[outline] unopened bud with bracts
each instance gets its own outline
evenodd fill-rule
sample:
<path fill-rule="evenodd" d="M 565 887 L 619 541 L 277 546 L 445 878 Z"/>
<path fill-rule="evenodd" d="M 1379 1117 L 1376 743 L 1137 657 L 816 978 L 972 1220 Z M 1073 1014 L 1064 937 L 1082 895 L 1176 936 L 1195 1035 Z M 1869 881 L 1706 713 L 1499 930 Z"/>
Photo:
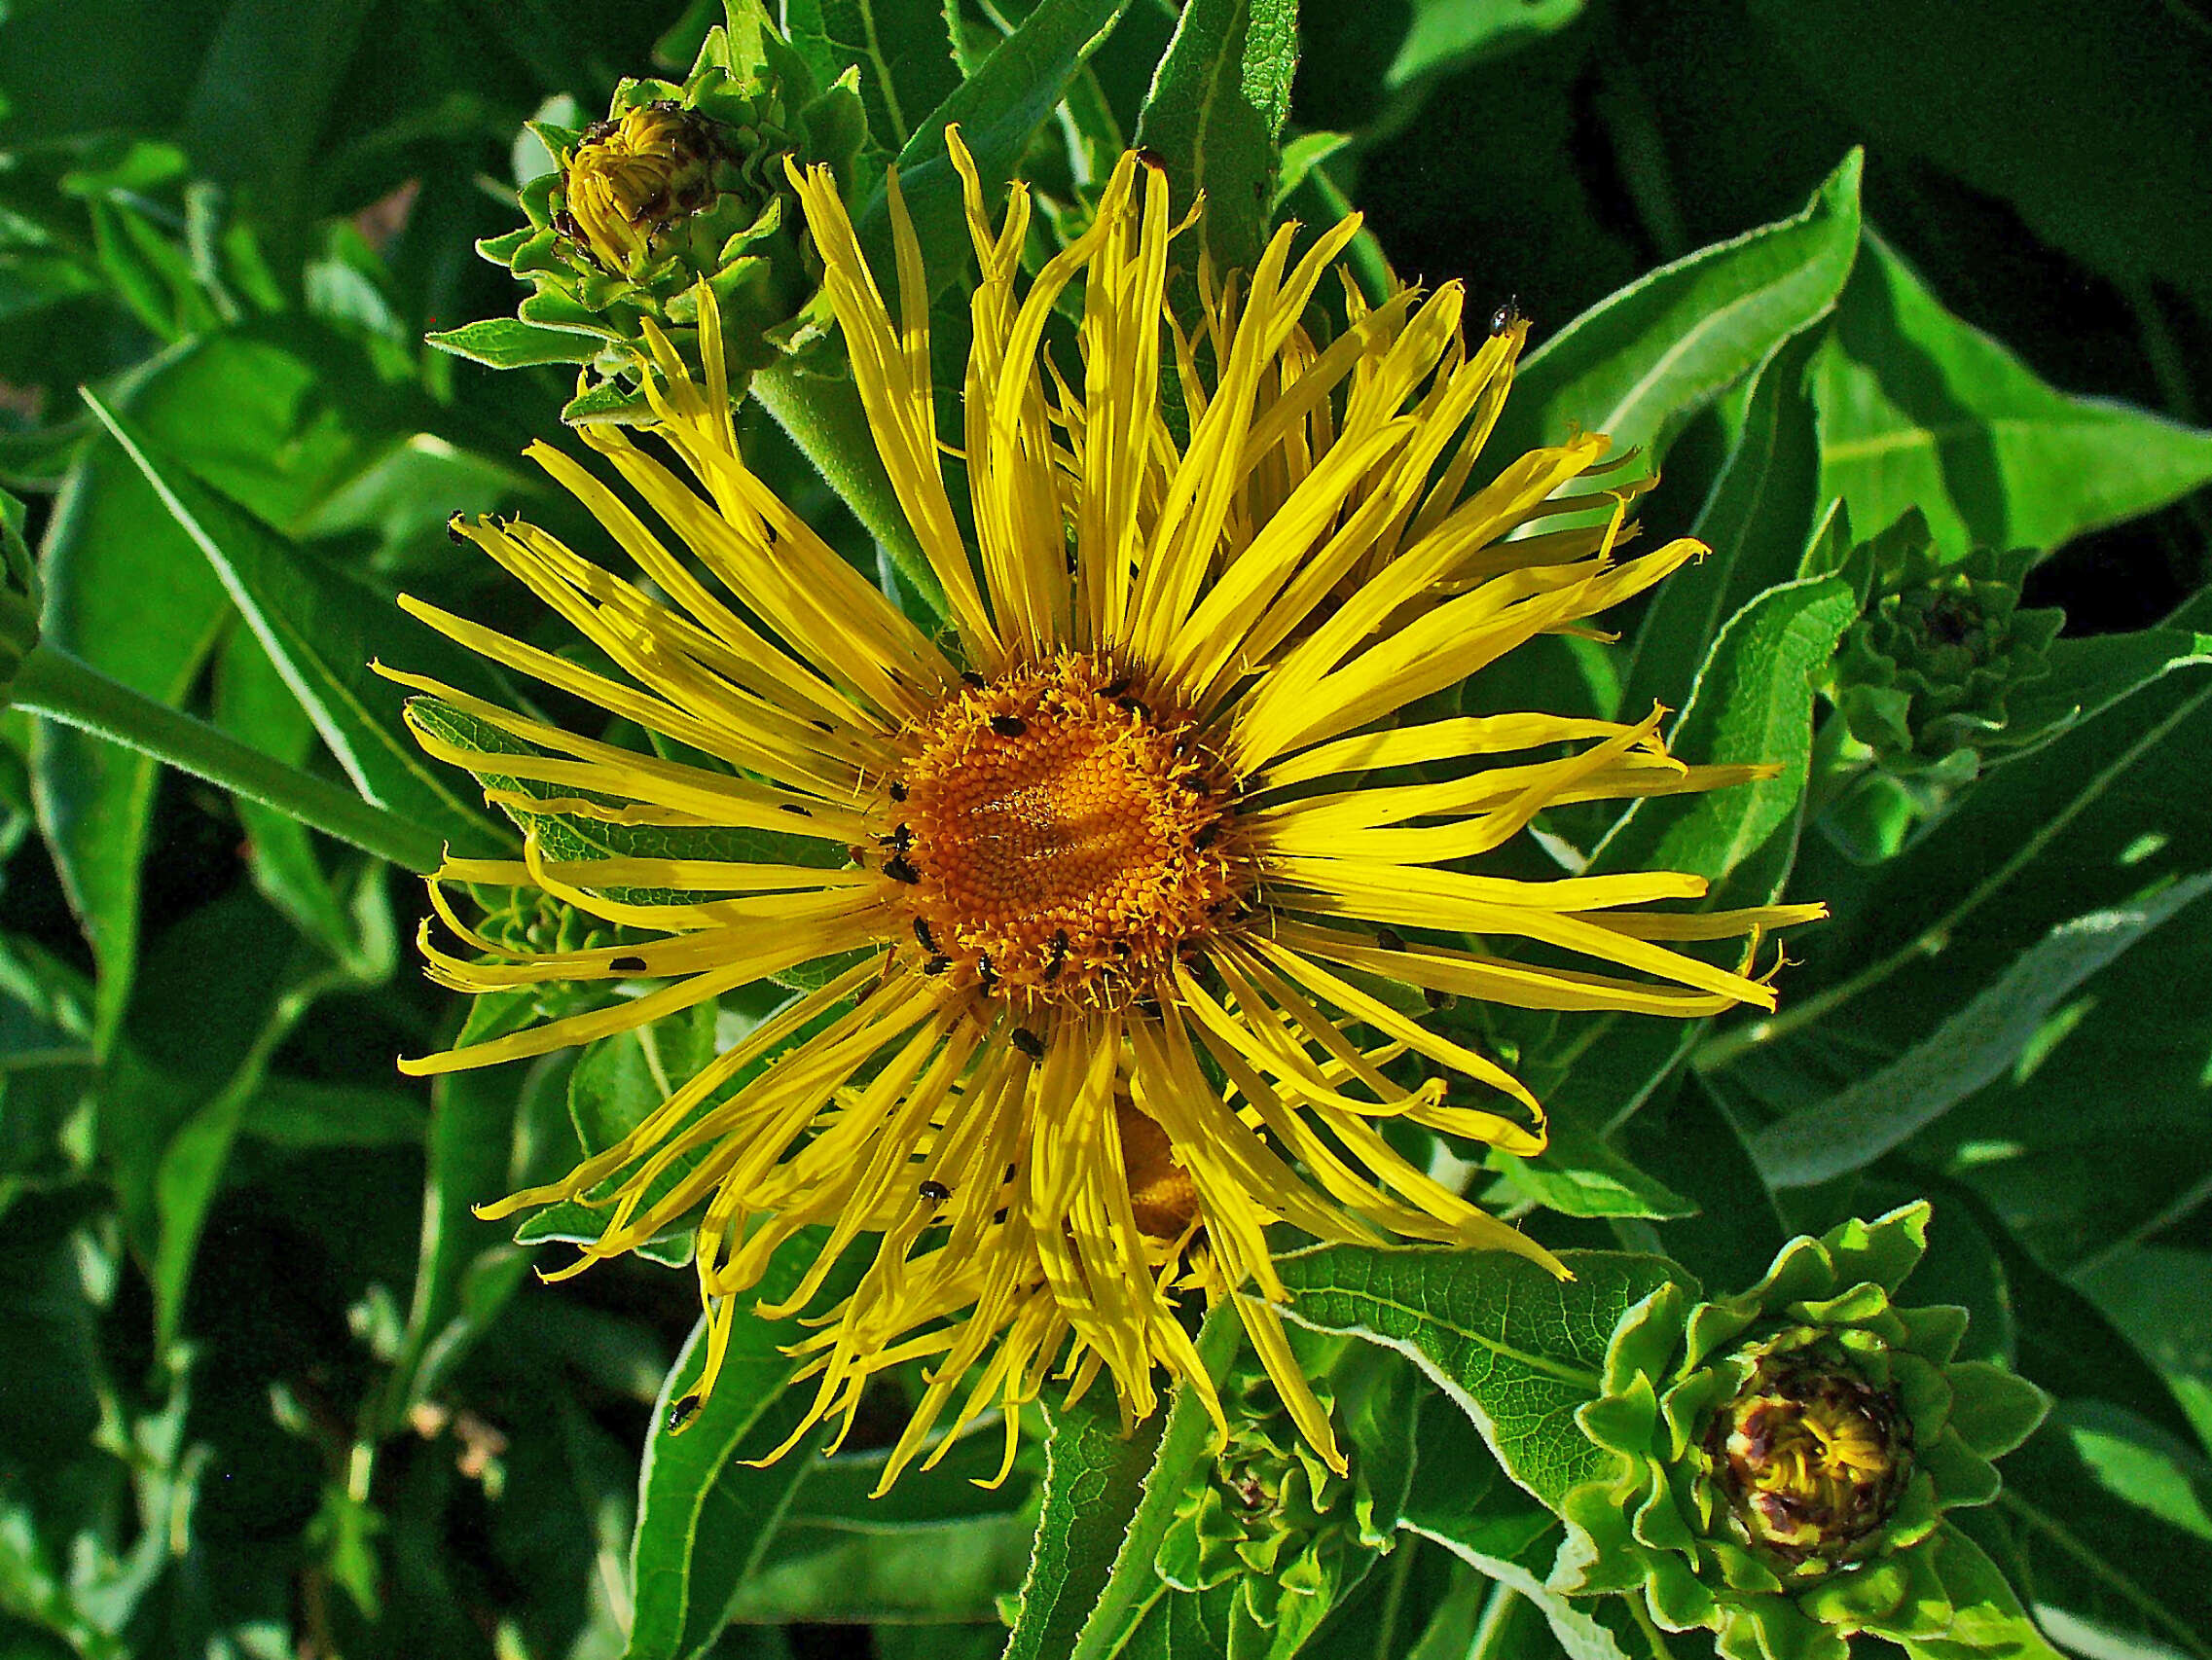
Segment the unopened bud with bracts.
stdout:
<path fill-rule="evenodd" d="M 1724 1660 L 1847 1660 L 1847 1639 L 1861 1632 L 1912 1644 L 1975 1627 L 2003 1578 L 1943 1512 L 1988 1502 L 2000 1489 L 1992 1459 L 2017 1445 L 2038 1425 L 2048 1404 L 2039 1390 L 1994 1365 L 1955 1358 L 1967 1322 L 1963 1309 L 1899 1306 L 1894 1293 L 1924 1252 L 1929 1207 L 1918 1203 L 1868 1224 L 1855 1221 L 1787 1245 L 1764 1279 L 1747 1292 L 1700 1302 L 1679 1281 L 1654 1292 L 1624 1315 L 1609 1346 L 1600 1396 L 1576 1415 L 1586 1436 L 1617 1456 L 1613 1473 L 1571 1490 L 1561 1505 L 1568 1528 L 1550 1583 L 1565 1594 L 1618 1593 L 1641 1598 L 1659 1628 L 1712 1630 Z"/>
<path fill-rule="evenodd" d="M 1966 781 L 1978 770 L 1982 757 L 2024 745 L 2045 734 L 2013 718 L 2013 691 L 2048 672 L 2046 655 L 2064 621 L 2054 608 L 2021 608 L 2022 582 L 2038 556 L 2031 550 L 2001 552 L 1981 548 L 1947 562 L 1916 511 L 1858 550 L 1854 556 L 1869 564 L 1870 594 L 1864 616 L 1846 634 L 1835 661 L 1832 696 L 1852 734 L 1887 771 L 1905 776 L 1940 770 Z"/>
<path fill-rule="evenodd" d="M 739 390 L 750 373 L 808 350 L 822 335 L 813 307 L 821 274 L 785 165 L 826 163 L 847 182 L 866 129 L 864 108 L 852 73 L 823 89 L 755 0 L 727 0 L 728 22 L 711 29 L 686 81 L 627 80 L 618 87 L 607 117 L 580 129 L 530 124 L 558 165 L 519 192 L 527 226 L 479 243 L 480 252 L 533 287 L 517 309 L 525 339 L 509 320 L 474 324 L 430 337 L 433 344 L 497 367 L 565 361 L 586 367 L 586 384 L 563 414 L 569 420 L 642 420 L 651 409 L 642 389 L 652 328 L 701 372 L 701 298 L 709 294 L 718 312 L 724 372 Z"/>

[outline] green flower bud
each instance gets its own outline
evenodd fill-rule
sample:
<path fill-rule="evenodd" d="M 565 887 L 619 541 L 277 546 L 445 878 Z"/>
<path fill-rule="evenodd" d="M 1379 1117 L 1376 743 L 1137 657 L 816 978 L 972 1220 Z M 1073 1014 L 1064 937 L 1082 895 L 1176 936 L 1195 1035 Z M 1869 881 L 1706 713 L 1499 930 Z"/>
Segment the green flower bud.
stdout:
<path fill-rule="evenodd" d="M 1577 1414 L 1585 1434 L 1619 1456 L 1614 1475 L 1577 1487 L 1562 1504 L 1569 1530 L 1551 1575 L 1557 1591 L 1642 1595 L 1655 1623 L 1669 1630 L 1711 1629 L 1726 1660 L 1847 1660 L 1846 1638 L 1863 1631 L 1897 1641 L 1942 1637 L 1984 1593 L 1985 1559 L 1942 1520 L 1944 1510 L 1989 1502 L 2000 1487 L 1992 1460 L 2021 1442 L 2048 1407 L 2040 1390 L 1993 1365 L 1955 1358 L 1967 1319 L 1959 1308 L 1899 1306 L 1894 1293 L 1924 1252 L 1929 1207 L 1918 1203 L 1870 1224 L 1851 1221 L 1822 1237 L 1795 1239 L 1751 1291 L 1697 1303 L 1680 1283 L 1663 1287 L 1623 1316 L 1609 1348 L 1601 1396 Z"/>
<path fill-rule="evenodd" d="M 2013 688 L 2047 672 L 2046 653 L 2064 621 L 2056 608 L 2020 609 L 2021 584 L 2038 556 L 2030 549 L 2002 553 L 1980 548 L 1946 565 L 1917 511 L 1858 551 L 1871 565 L 1872 595 L 1865 616 L 1846 635 L 1836 658 L 1833 696 L 1852 736 L 1871 748 L 1885 769 L 1904 776 L 1940 768 L 1970 779 L 1983 755 L 2020 745 L 2042 735 L 2008 722 L 2008 696 Z"/>
<path fill-rule="evenodd" d="M 512 324 L 477 324 L 431 337 L 432 343 L 496 366 L 552 361 L 583 363 L 595 380 L 564 412 L 564 418 L 629 421 L 649 413 L 640 392 L 648 321 L 699 371 L 699 289 L 709 290 L 720 313 L 726 369 L 736 393 L 751 372 L 801 352 L 823 337 L 810 305 L 818 290 L 820 268 L 784 167 L 825 162 L 848 180 L 865 129 L 864 107 L 852 73 L 823 90 L 754 0 L 729 0 L 727 24 L 712 28 L 686 82 L 624 80 L 604 120 L 578 130 L 532 123 L 559 168 L 525 185 L 519 196 L 529 225 L 478 244 L 480 253 L 533 285 L 517 315 L 541 332 L 516 345 Z"/>
<path fill-rule="evenodd" d="M 1189 1594 L 1230 1587 L 1228 1653 L 1236 1659 L 1292 1655 L 1305 1642 L 1344 1588 L 1377 1552 L 1389 1551 L 1396 1539 L 1389 1521 L 1400 1504 L 1411 1464 L 1358 1454 L 1387 1440 L 1410 1444 L 1414 1402 L 1407 1369 L 1383 1353 L 1350 1339 L 1315 1340 L 1301 1333 L 1294 1340 L 1308 1350 L 1325 1344 L 1335 1358 L 1307 1367 L 1322 1404 L 1356 1450 L 1346 1476 L 1336 1476 L 1301 1435 L 1263 1371 L 1252 1365 L 1233 1373 L 1219 1391 L 1229 1430 L 1205 1482 L 1187 1491 L 1155 1554 L 1155 1570 L 1171 1587 Z"/>

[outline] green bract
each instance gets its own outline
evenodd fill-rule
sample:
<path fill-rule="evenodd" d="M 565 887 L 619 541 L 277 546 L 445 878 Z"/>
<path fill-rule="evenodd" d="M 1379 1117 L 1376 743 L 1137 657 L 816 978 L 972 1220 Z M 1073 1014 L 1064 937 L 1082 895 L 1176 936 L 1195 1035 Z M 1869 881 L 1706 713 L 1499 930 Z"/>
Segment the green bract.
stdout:
<path fill-rule="evenodd" d="M 1325 1345 L 1335 1358 L 1312 1368 L 1318 1397 L 1355 1449 L 1347 1476 L 1334 1475 L 1301 1436 L 1263 1371 L 1249 1359 L 1220 1391 L 1229 1428 L 1226 1443 L 1208 1464 L 1208 1479 L 1186 1490 L 1155 1554 L 1159 1576 L 1178 1592 L 1203 1592 L 1226 1585 L 1234 1588 L 1226 1651 L 1232 1660 L 1279 1660 L 1298 1652 L 1351 1579 L 1366 1570 L 1368 1553 L 1391 1550 L 1396 1519 L 1411 1459 L 1392 1460 L 1384 1449 L 1406 1442 L 1414 1404 L 1405 1370 L 1370 1347 L 1341 1339 Z M 1324 1345 L 1301 1339 L 1303 1360 Z"/>
<path fill-rule="evenodd" d="M 582 363 L 598 379 L 562 411 L 565 419 L 629 421 L 647 414 L 637 387 L 649 319 L 695 367 L 699 359 L 699 287 L 703 281 L 719 306 L 726 369 L 738 388 L 750 373 L 802 350 L 819 335 L 807 314 L 821 273 L 784 167 L 827 162 L 847 186 L 867 126 L 855 77 L 849 72 L 824 89 L 754 0 L 730 0 L 727 23 L 710 30 L 684 84 L 627 78 L 617 88 L 607 119 L 580 129 L 530 124 L 560 165 L 521 189 L 528 226 L 477 243 L 481 254 L 533 285 L 515 321 L 496 319 L 430 337 L 434 344 L 499 368 L 550 362 Z"/>
<path fill-rule="evenodd" d="M 2020 609 L 2021 582 L 2038 556 L 2033 550 L 1976 550 L 1946 564 L 1922 517 L 1915 510 L 1860 551 L 1871 557 L 1873 592 L 1864 618 L 1845 635 L 1834 664 L 1834 698 L 1854 738 L 1869 746 L 1886 770 L 1907 775 L 1939 769 L 1972 778 L 1983 754 L 2020 745 L 2041 735 L 2009 722 L 2008 698 L 2013 689 L 2047 672 L 2046 654 L 2065 620 L 2058 608 Z"/>
<path fill-rule="evenodd" d="M 1985 1558 L 1941 1519 L 1945 1509 L 1989 1502 L 2001 1485 L 1990 1460 L 2019 1444 L 2042 1419 L 2048 1402 L 2036 1388 L 1988 1363 L 1955 1360 L 1967 1315 L 1955 1307 L 1901 1308 L 1893 1295 L 1924 1252 L 1929 1209 L 1924 1203 L 1791 1243 L 1750 1291 L 1698 1303 L 1678 1283 L 1660 1287 L 1624 1316 L 1608 1350 L 1601 1396 L 1576 1414 L 1586 1435 L 1621 1457 L 1614 1472 L 1573 1489 L 1561 1508 L 1569 1526 L 1551 1578 L 1558 1591 L 1642 1593 L 1654 1621 L 1669 1630 L 1711 1629 L 1728 1660 L 1843 1660 L 1846 1638 L 1862 1631 L 1911 1644 L 1977 1628 L 1991 1616 Z"/>

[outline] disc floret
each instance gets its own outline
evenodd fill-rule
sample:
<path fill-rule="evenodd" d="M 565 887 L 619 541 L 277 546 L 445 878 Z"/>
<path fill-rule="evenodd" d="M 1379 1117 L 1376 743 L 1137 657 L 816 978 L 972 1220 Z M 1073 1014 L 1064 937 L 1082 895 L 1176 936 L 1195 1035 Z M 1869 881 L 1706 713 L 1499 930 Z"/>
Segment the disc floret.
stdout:
<path fill-rule="evenodd" d="M 906 886 L 916 945 L 925 964 L 1020 1008 L 1126 1005 L 1171 975 L 1178 953 L 1226 923 L 1250 884 L 1231 811 L 1235 784 L 1187 713 L 1149 702 L 1138 678 L 1103 657 L 1070 653 L 990 679 L 973 674 L 913 730 L 911 762 L 885 794 L 884 871 Z"/>

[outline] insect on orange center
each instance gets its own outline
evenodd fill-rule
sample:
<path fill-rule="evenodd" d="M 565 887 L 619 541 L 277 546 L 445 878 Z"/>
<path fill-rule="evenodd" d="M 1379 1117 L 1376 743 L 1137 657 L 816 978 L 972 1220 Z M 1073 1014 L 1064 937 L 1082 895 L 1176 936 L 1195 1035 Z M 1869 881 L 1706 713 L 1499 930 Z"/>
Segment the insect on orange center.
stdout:
<path fill-rule="evenodd" d="M 924 965 L 1023 1008 L 1120 1005 L 1143 994 L 1167 975 L 1179 948 L 1221 926 L 1247 885 L 1229 812 L 1230 780 L 1186 715 L 1146 704 L 1141 688 L 1107 662 L 1082 653 L 960 690 L 913 729 L 913 759 L 888 799 L 885 872 L 905 884 Z"/>

